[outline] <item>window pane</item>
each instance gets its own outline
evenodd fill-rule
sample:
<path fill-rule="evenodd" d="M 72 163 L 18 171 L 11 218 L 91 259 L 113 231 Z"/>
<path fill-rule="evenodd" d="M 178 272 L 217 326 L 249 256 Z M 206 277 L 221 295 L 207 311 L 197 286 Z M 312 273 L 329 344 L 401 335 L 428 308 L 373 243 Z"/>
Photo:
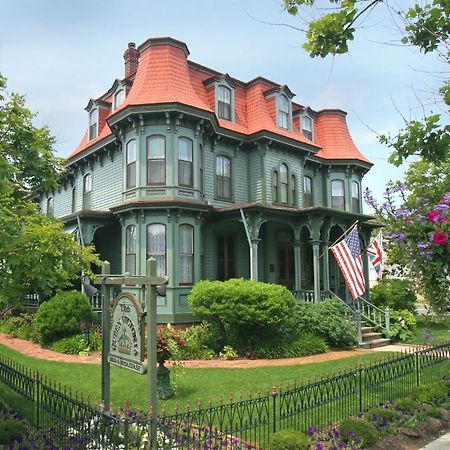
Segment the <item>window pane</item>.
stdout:
<path fill-rule="evenodd" d="M 123 89 L 122 89 L 118 91 L 117 91 L 114 97 L 114 109 L 115 109 L 124 101 L 125 97 L 125 93 Z"/>
<path fill-rule="evenodd" d="M 310 177 L 306 176 L 304 178 L 304 193 L 307 194 L 305 193 L 311 194 L 312 192 L 312 180 Z"/>
<path fill-rule="evenodd" d="M 344 181 L 340 180 L 333 180 L 331 184 L 332 190 L 332 207 L 336 209 L 344 210 L 345 208 L 345 198 Z"/>
<path fill-rule="evenodd" d="M 166 226 L 163 224 L 152 224 L 147 226 L 147 259 L 151 257 L 155 258 L 156 262 L 157 274 L 159 276 L 164 276 L 166 273 Z"/>
<path fill-rule="evenodd" d="M 218 99 L 219 101 L 224 103 L 231 104 L 231 90 L 228 88 L 224 86 L 219 86 L 218 89 Z"/>
<path fill-rule="evenodd" d="M 132 163 L 127 165 L 126 170 L 126 187 L 128 188 L 132 188 L 136 186 L 136 163 L 134 162 Z"/>
<path fill-rule="evenodd" d="M 126 246 L 127 254 L 134 253 L 136 253 L 136 227 L 133 225 L 127 227 L 126 232 L 127 233 L 126 240 Z"/>
<path fill-rule="evenodd" d="M 186 138 L 179 138 L 178 141 L 178 158 L 179 160 L 188 161 L 192 162 L 192 142 L 190 139 Z"/>
<path fill-rule="evenodd" d="M 353 180 L 352 185 L 352 208 L 353 212 L 359 213 L 360 211 L 360 200 L 359 187 L 359 183 Z"/>
<path fill-rule="evenodd" d="M 287 171 L 288 173 L 287 166 L 284 164 L 283 163 L 280 167 L 280 182 L 283 183 L 287 183 Z"/>
<path fill-rule="evenodd" d="M 165 137 L 157 135 L 156 136 L 152 136 L 147 139 L 147 184 L 151 185 L 154 184 L 165 184 Z"/>
<path fill-rule="evenodd" d="M 52 216 L 54 213 L 54 201 L 53 197 L 49 197 L 47 201 L 47 215 Z"/>
<path fill-rule="evenodd" d="M 296 204 L 296 196 L 297 198 L 296 189 L 296 179 L 294 175 L 292 175 L 291 178 L 291 203 L 294 207 Z"/>
<path fill-rule="evenodd" d="M 76 211 L 76 190 L 74 187 L 72 190 L 72 194 L 71 211 L 72 213 Z"/>
<path fill-rule="evenodd" d="M 84 193 L 87 193 L 92 191 L 92 175 L 90 174 L 88 174 L 84 177 L 83 188 Z"/>
<path fill-rule="evenodd" d="M 227 198 L 231 198 L 231 161 L 229 158 L 222 156 L 218 156 L 216 159 L 216 188 L 218 197 Z"/>
<path fill-rule="evenodd" d="M 190 162 L 179 160 L 178 171 L 179 185 L 183 186 L 192 187 L 192 163 Z"/>
<path fill-rule="evenodd" d="M 92 111 L 91 111 L 89 115 L 89 140 L 91 140 L 97 137 L 97 128 L 98 114 L 98 110 L 96 109 Z"/>
<path fill-rule="evenodd" d="M 165 136 L 152 136 L 147 139 L 147 159 L 165 159 Z"/>
<path fill-rule="evenodd" d="M 181 225 L 179 228 L 179 252 L 180 274 L 180 284 L 193 283 L 193 227 L 189 225 Z"/>
<path fill-rule="evenodd" d="M 125 271 L 133 275 L 135 274 L 136 264 L 136 227 L 133 225 L 126 227 L 126 250 L 125 267 Z"/>
<path fill-rule="evenodd" d="M 136 141 L 134 140 L 132 140 L 128 142 L 127 145 L 126 149 L 127 149 L 126 155 L 127 159 L 127 165 L 136 161 Z"/>

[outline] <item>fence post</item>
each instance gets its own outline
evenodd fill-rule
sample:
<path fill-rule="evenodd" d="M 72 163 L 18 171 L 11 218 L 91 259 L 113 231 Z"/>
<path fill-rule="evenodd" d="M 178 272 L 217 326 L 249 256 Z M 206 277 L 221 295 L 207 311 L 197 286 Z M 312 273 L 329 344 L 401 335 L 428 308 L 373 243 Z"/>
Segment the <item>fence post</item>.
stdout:
<path fill-rule="evenodd" d="M 277 430 L 276 429 L 276 399 L 277 395 L 276 388 L 277 387 L 273 386 L 272 394 L 273 418 L 273 432 L 274 434 Z"/>
<path fill-rule="evenodd" d="M 415 352 L 415 356 L 416 374 L 416 383 L 418 387 L 420 383 L 420 378 L 419 361 L 419 357 L 418 350 L 416 350 Z"/>
<path fill-rule="evenodd" d="M 362 398 L 363 394 L 362 377 L 362 373 L 363 369 L 360 364 L 358 367 L 358 381 L 359 387 L 358 391 L 359 403 L 359 409 L 358 413 L 362 412 L 363 408 L 362 406 L 363 404 L 363 400 Z"/>
<path fill-rule="evenodd" d="M 39 373 L 36 373 L 34 378 L 35 382 L 35 393 L 36 399 L 35 403 L 36 407 L 36 429 L 39 430 L 40 428 L 40 384 Z"/>

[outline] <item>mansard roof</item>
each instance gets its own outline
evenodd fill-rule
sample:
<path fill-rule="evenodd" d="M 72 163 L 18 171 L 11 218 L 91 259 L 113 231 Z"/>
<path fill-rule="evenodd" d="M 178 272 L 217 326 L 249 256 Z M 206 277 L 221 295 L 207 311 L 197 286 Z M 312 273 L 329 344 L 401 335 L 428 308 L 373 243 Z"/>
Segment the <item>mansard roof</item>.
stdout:
<path fill-rule="evenodd" d="M 215 97 L 211 93 L 211 80 L 216 77 L 225 79 L 234 87 L 235 113 L 233 122 L 216 117 L 216 122 L 219 128 L 240 134 L 249 139 L 257 133 L 266 132 L 306 145 L 315 150 L 317 156 L 324 159 L 349 159 L 371 164 L 358 150 L 351 139 L 345 118 L 346 113 L 340 110 L 323 110 L 314 114 L 314 142 L 310 140 L 302 134 L 298 125 L 291 130 L 276 127 L 276 108 L 273 97 L 266 95 L 275 90 L 291 93 L 285 85 L 278 84 L 262 77 L 257 77 L 246 83 L 232 77 L 188 60 L 189 51 L 185 43 L 169 38 L 150 38 L 139 46 L 139 61 L 137 72 L 125 80 L 132 85 L 123 103 L 114 111 L 110 110 L 98 137 L 88 142 L 87 132 L 78 146 L 69 156 L 69 160 L 95 145 L 112 134 L 110 125 L 116 115 L 121 113 L 124 109 L 139 106 L 165 104 L 176 104 L 190 107 L 215 117 Z M 98 98 L 105 103 L 109 100 L 110 90 Z M 299 104 L 293 103 L 293 111 L 307 109 Z"/>

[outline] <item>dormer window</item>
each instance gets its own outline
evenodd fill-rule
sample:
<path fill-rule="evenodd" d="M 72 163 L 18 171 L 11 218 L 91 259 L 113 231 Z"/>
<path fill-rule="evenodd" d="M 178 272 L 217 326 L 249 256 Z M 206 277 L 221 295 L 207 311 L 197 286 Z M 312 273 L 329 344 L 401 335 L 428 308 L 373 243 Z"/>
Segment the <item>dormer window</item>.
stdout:
<path fill-rule="evenodd" d="M 312 141 L 313 139 L 313 124 L 312 119 L 310 116 L 304 115 L 301 120 L 302 128 L 302 134 L 307 138 Z"/>
<path fill-rule="evenodd" d="M 290 103 L 288 99 L 285 95 L 279 95 L 278 100 L 277 124 L 280 128 L 289 129 L 290 129 Z"/>
<path fill-rule="evenodd" d="M 232 121 L 232 100 L 231 89 L 225 86 L 219 85 L 218 88 L 218 117 L 227 120 Z"/>
<path fill-rule="evenodd" d="M 125 93 L 124 89 L 119 89 L 114 95 L 114 110 L 118 108 L 123 102 L 125 99 Z"/>
<path fill-rule="evenodd" d="M 98 135 L 98 109 L 95 109 L 89 112 L 89 140 L 91 140 L 95 139 Z"/>

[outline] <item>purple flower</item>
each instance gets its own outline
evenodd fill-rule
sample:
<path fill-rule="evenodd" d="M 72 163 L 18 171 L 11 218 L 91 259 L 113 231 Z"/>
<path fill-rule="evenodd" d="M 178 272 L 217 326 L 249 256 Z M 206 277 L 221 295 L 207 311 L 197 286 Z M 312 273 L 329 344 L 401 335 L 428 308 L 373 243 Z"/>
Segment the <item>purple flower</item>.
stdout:
<path fill-rule="evenodd" d="M 420 242 L 417 244 L 417 248 L 420 249 L 425 249 L 430 248 L 431 244 L 428 242 Z"/>
<path fill-rule="evenodd" d="M 421 256 L 423 256 L 429 259 L 431 259 L 433 256 L 433 251 L 425 251 L 421 250 L 417 253 Z"/>
<path fill-rule="evenodd" d="M 394 214 L 398 217 L 401 217 L 409 215 L 410 211 L 405 209 L 401 209 L 396 211 L 395 212 Z"/>
<path fill-rule="evenodd" d="M 442 197 L 439 203 L 442 204 L 444 204 L 450 206 L 450 192 L 448 192 Z"/>
<path fill-rule="evenodd" d="M 314 434 L 315 430 L 313 426 L 309 426 L 307 434 L 309 435 L 307 436 L 310 436 Z"/>
<path fill-rule="evenodd" d="M 434 206 L 434 211 L 436 211 L 442 216 L 446 215 L 450 207 L 446 204 L 438 204 Z"/>
<path fill-rule="evenodd" d="M 405 234 L 401 232 L 397 232 L 399 233 L 392 233 L 390 236 L 391 239 L 396 242 L 400 242 L 404 241 L 405 237 Z"/>

